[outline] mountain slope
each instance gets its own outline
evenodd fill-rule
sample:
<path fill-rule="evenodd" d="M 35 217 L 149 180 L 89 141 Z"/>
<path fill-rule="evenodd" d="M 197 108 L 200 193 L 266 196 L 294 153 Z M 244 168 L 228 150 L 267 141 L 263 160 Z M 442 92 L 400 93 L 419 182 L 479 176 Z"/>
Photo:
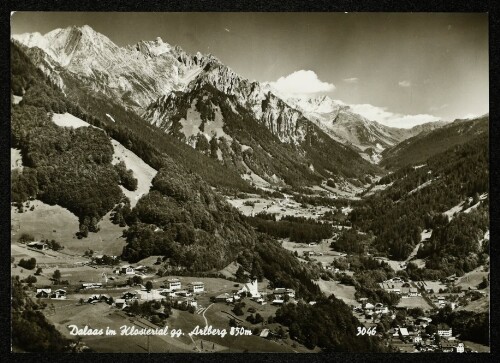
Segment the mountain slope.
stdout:
<path fill-rule="evenodd" d="M 197 271 L 211 271 L 219 269 L 245 254 L 252 264 L 260 265 L 263 275 L 272 281 L 278 281 L 298 290 L 305 297 L 314 298 L 320 294 L 319 288 L 311 281 L 315 277 L 297 261 L 291 253 L 287 252 L 275 241 L 258 234 L 243 220 L 241 215 L 220 196 L 198 175 L 149 144 L 148 134 L 141 134 L 135 129 L 128 130 L 129 144 L 134 143 L 137 155 L 151 159 L 158 169 L 150 192 L 142 197 L 133 209 L 126 203 L 120 203 L 119 177 L 113 173 L 111 136 L 98 128 L 86 127 L 75 129 L 59 127 L 48 119 L 48 113 L 56 111 L 77 113 L 87 120 L 105 127 L 107 123 L 85 112 L 66 98 L 57 88 L 53 88 L 14 43 L 11 47 L 13 80 L 25 90 L 22 101 L 12 105 L 14 115 L 12 137 L 14 146 L 20 147 L 26 166 L 18 173 L 19 181 L 13 176 L 12 190 L 19 202 L 24 202 L 31 197 L 41 197 L 54 204 L 67 205 L 76 214 L 82 218 L 90 215 L 93 219 L 87 231 L 94 232 L 98 227 L 98 218 L 115 206 L 114 215 L 120 214 L 129 227 L 126 233 L 127 243 L 122 258 L 132 261 L 152 255 L 162 255 L 174 266 L 182 270 Z M 75 156 L 74 149 L 80 151 L 80 157 Z M 273 262 L 272 269 L 268 262 L 270 258 Z M 120 130 L 110 129 L 119 134 Z M 162 138 L 169 137 L 161 133 Z"/>
<path fill-rule="evenodd" d="M 430 157 L 453 147 L 467 142 L 481 134 L 487 133 L 489 125 L 489 115 L 471 120 L 457 120 L 449 124 L 437 129 L 429 131 L 425 131 L 383 152 L 383 158 L 381 165 L 391 169 L 395 169 L 414 164 L 416 165 L 424 162 Z"/>
<path fill-rule="evenodd" d="M 487 253 L 480 246 L 488 225 L 488 206 L 489 178 L 488 129 L 486 132 L 479 133 L 463 144 L 454 146 L 425 160 L 425 164 L 417 168 L 410 166 L 402 168 L 382 178 L 379 183 L 389 187 L 363 200 L 355 207 L 350 216 L 353 226 L 365 232 L 372 231 L 374 238 L 370 246 L 376 252 L 381 253 L 398 260 L 405 260 L 421 240 L 423 229 L 447 229 L 432 235 L 429 246 L 425 241 L 425 248 L 421 248 L 422 255 L 429 258 L 428 269 L 436 269 L 427 273 L 442 276 L 448 276 L 455 272 L 468 271 L 486 260 L 482 253 Z M 461 221 L 449 220 L 446 214 L 451 208 L 464 203 L 470 208 L 468 213 L 461 215 Z"/>
<path fill-rule="evenodd" d="M 361 156 L 374 163 L 380 162 L 381 154 L 384 150 L 397 144 L 406 139 L 416 135 L 425 130 L 431 130 L 442 126 L 444 122 L 433 122 L 407 129 L 389 127 L 381 124 L 375 121 L 371 121 L 351 110 L 350 106 L 341 101 L 331 99 L 327 96 L 320 96 L 313 98 L 306 99 L 296 98 L 289 98 L 285 101 L 299 110 L 309 119 L 317 125 L 332 138 L 337 141 L 353 147 L 360 152 Z"/>
<path fill-rule="evenodd" d="M 213 56 L 189 55 L 177 47 L 172 47 L 158 39 L 153 42 L 141 42 L 134 46 L 118 47 L 106 37 L 86 26 L 55 30 L 43 36 L 30 34 L 13 37 L 28 48 L 27 52 L 36 64 L 64 91 L 73 92 L 78 88 L 85 91 L 98 92 L 117 103 L 141 113 L 146 120 L 194 147 L 207 149 L 207 143 L 198 137 L 203 133 L 207 142 L 211 142 L 215 134 L 214 144 L 224 139 L 219 145 L 212 145 L 212 156 L 253 182 L 259 180 L 276 185 L 316 183 L 321 179 L 333 175 L 343 178 L 360 178 L 381 171 L 362 160 L 349 149 L 335 142 L 294 108 L 287 104 L 256 82 L 251 82 L 239 76 Z M 245 144 L 241 135 L 242 130 L 232 130 L 233 124 L 225 119 L 238 119 L 238 124 L 243 125 L 252 133 L 252 145 Z M 200 92 L 205 92 L 209 89 L 213 95 L 209 98 L 231 99 L 230 104 L 210 104 L 199 99 Z M 240 148 L 253 152 L 252 159 L 247 162 L 239 155 Z M 200 112 L 200 107 L 204 107 L 210 115 L 211 122 L 207 123 L 205 112 Z M 239 132 L 241 140 L 232 141 Z M 223 116 L 221 111 L 225 106 L 226 111 Z M 316 149 L 309 147 L 315 142 Z"/>

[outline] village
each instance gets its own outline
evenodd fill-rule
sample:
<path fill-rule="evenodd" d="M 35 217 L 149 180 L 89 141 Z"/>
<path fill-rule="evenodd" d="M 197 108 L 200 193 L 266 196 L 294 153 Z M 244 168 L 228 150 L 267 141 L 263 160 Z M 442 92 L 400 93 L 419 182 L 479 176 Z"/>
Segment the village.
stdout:
<path fill-rule="evenodd" d="M 49 319 L 55 319 L 58 314 L 78 306 L 79 310 L 99 305 L 115 317 L 120 316 L 124 319 L 140 319 L 151 325 L 160 327 L 166 324 L 175 313 L 171 311 L 186 314 L 183 323 L 187 325 L 188 315 L 205 317 L 206 326 L 211 323 L 205 315 L 217 314 L 216 320 L 223 329 L 228 325 L 242 328 L 257 338 L 277 342 L 281 341 L 280 326 L 272 323 L 272 317 L 280 306 L 286 303 L 296 304 L 300 301 L 313 305 L 316 301 L 303 301 L 292 288 L 272 287 L 265 281 L 259 282 L 249 276 L 247 283 L 238 283 L 230 278 L 213 277 L 159 276 L 154 266 L 157 262 L 152 257 L 143 264 L 125 264 L 116 256 L 89 254 L 84 256 L 86 262 L 79 262 L 78 267 L 92 272 L 77 274 L 82 278 L 77 281 L 62 281 L 63 276 L 56 272 L 49 278 L 50 284 L 32 284 L 32 294 L 36 300 L 47 305 L 52 314 Z M 401 296 L 400 302 L 395 306 L 374 302 L 367 298 L 355 298 L 354 294 L 347 299 L 338 289 L 331 291 L 351 306 L 354 315 L 367 331 L 371 330 L 399 352 L 476 352 L 475 347 L 470 347 L 453 333 L 452 327 L 442 324 L 434 325 L 430 316 L 440 309 L 457 309 L 468 304 L 474 298 L 483 297 L 486 293 L 472 286 L 462 288 L 455 285 L 460 280 L 454 275 L 442 281 L 413 281 L 396 276 L 379 284 L 383 290 Z M 297 256 L 305 263 L 311 258 L 332 258 L 332 252 L 324 249 L 320 244 L 312 243 L 303 247 L 302 255 Z M 48 244 L 42 241 L 36 241 L 25 244 L 24 249 L 44 255 L 54 253 Z M 339 270 L 330 262 L 321 262 L 322 268 L 338 276 L 351 273 L 347 270 Z M 390 321 L 390 330 L 377 331 L 382 321 Z M 69 331 L 68 326 L 76 322 L 64 313 L 65 319 L 61 320 Z M 137 307 L 145 303 L 151 304 L 147 313 Z M 344 258 L 347 254 L 333 252 L 333 258 Z M 250 314 L 244 321 L 245 309 Z M 86 281 L 83 276 L 95 276 Z M 224 346 L 220 341 L 220 350 Z"/>

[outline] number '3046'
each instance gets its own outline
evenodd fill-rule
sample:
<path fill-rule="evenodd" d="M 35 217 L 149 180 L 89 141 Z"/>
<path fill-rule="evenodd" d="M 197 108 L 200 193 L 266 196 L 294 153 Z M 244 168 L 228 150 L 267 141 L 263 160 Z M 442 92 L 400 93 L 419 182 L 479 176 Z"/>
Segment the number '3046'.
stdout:
<path fill-rule="evenodd" d="M 363 335 L 368 335 L 372 336 L 376 334 L 376 327 L 372 327 L 368 328 L 364 327 L 357 327 L 357 332 L 356 336 Z"/>

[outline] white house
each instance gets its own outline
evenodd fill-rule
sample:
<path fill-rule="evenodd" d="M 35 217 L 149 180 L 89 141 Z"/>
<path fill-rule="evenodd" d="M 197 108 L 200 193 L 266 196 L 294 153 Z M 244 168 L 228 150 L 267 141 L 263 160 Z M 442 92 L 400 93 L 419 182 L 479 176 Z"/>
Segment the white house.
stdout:
<path fill-rule="evenodd" d="M 166 280 L 165 285 L 166 288 L 172 290 L 180 290 L 181 288 L 181 283 L 179 279 L 175 278 L 171 278 L 171 279 Z"/>
<path fill-rule="evenodd" d="M 445 324 L 438 324 L 437 331 L 438 335 L 441 337 L 451 337 L 452 335 L 452 328 Z"/>
<path fill-rule="evenodd" d="M 202 282 L 192 282 L 188 284 L 188 290 L 193 293 L 203 293 L 204 291 L 204 283 Z"/>
<path fill-rule="evenodd" d="M 465 349 L 464 345 L 461 341 L 456 347 L 456 352 L 459 353 L 464 353 Z"/>
<path fill-rule="evenodd" d="M 136 274 L 135 273 L 135 269 L 133 267 L 129 265 L 124 265 L 126 266 L 121 266 L 120 271 L 121 274 L 132 275 Z"/>
<path fill-rule="evenodd" d="M 66 294 L 66 290 L 62 289 L 57 289 L 59 290 L 55 290 L 50 296 L 51 299 L 54 299 L 63 300 L 67 298 Z"/>

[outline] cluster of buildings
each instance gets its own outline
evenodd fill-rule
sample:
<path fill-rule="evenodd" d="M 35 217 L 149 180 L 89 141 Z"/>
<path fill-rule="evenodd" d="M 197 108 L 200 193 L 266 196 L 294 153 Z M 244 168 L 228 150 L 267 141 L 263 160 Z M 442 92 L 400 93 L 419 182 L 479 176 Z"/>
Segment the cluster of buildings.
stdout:
<path fill-rule="evenodd" d="M 385 281 L 379 284 L 381 288 L 388 292 L 391 292 L 399 295 L 403 298 L 409 298 L 422 296 L 417 287 L 411 287 L 411 282 L 407 282 L 403 281 L 400 277 L 395 277 Z"/>
<path fill-rule="evenodd" d="M 389 332 L 392 337 L 391 344 L 403 352 L 450 352 L 463 353 L 470 350 L 465 347 L 464 343 L 453 336 L 452 328 L 445 324 L 438 324 L 436 333 L 432 335 L 426 334 L 422 328 L 426 326 L 430 323 L 431 319 L 424 317 L 417 317 L 416 322 L 420 324 L 394 328 L 389 331 Z"/>
<path fill-rule="evenodd" d="M 372 319 L 377 316 L 392 313 L 387 306 L 381 303 L 377 303 L 373 304 L 369 302 L 367 298 L 361 298 L 359 300 L 361 304 L 353 308 L 354 312 L 362 313 L 366 319 Z"/>
<path fill-rule="evenodd" d="M 36 294 L 36 298 L 47 298 L 59 300 L 63 300 L 67 299 L 67 294 L 66 290 L 62 289 L 58 289 L 53 291 L 52 290 L 51 288 L 40 288 L 42 289 L 37 289 Z"/>

